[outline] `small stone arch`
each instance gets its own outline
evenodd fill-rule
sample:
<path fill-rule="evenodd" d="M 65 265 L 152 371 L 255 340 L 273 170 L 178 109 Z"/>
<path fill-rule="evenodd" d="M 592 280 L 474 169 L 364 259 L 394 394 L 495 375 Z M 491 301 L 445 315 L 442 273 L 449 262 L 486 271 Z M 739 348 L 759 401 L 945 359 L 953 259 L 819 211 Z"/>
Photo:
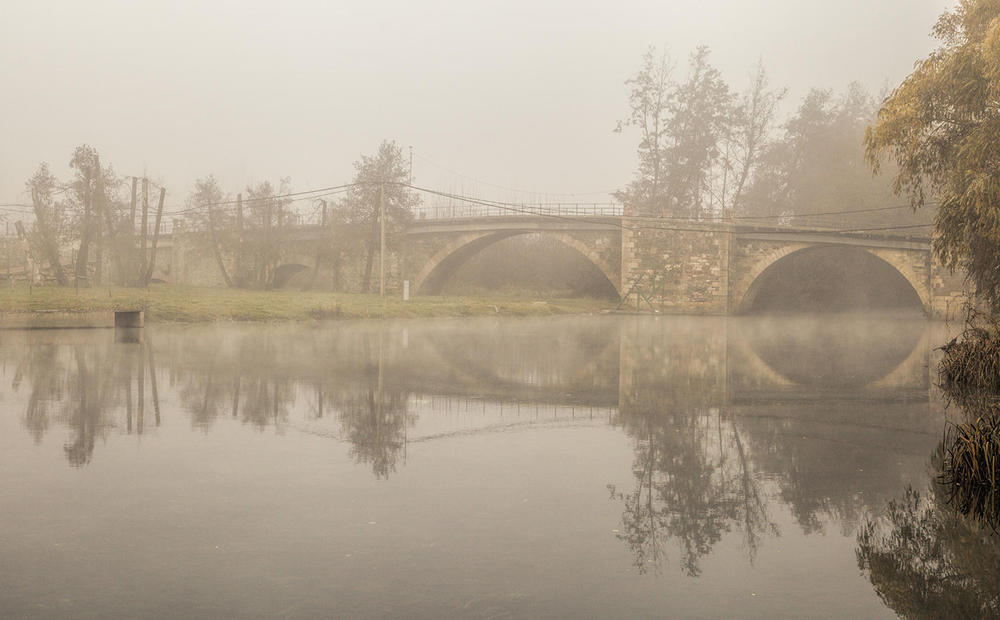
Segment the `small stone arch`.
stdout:
<path fill-rule="evenodd" d="M 287 263 L 278 266 L 274 271 L 272 276 L 271 287 L 275 289 L 283 288 L 289 285 L 295 277 L 302 273 L 307 272 L 310 268 L 305 265 L 297 263 Z"/>
<path fill-rule="evenodd" d="M 418 272 L 413 282 L 413 289 L 416 294 L 439 294 L 445 283 L 451 275 L 460 265 L 485 248 L 503 239 L 523 234 L 539 233 L 572 249 L 596 267 L 620 295 L 621 290 L 619 275 L 611 266 L 607 265 L 595 251 L 583 242 L 566 233 L 529 231 L 510 231 L 475 233 L 464 234 L 453 239 L 430 257 Z"/>
<path fill-rule="evenodd" d="M 730 310 L 737 313 L 745 313 L 752 307 L 765 275 L 790 255 L 819 248 L 836 248 L 857 250 L 875 258 L 893 268 L 909 285 L 920 302 L 925 312 L 930 308 L 930 298 L 926 281 L 918 276 L 909 264 L 902 260 L 897 251 L 842 244 L 821 244 L 793 243 L 774 249 L 755 262 L 745 275 L 738 280 L 735 286 L 730 288 Z"/>

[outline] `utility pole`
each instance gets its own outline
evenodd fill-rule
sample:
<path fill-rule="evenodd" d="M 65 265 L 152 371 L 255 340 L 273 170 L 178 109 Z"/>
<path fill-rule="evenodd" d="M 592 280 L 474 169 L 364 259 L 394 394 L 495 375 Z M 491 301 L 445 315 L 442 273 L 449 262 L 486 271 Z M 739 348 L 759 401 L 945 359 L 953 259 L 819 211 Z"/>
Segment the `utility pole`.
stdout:
<path fill-rule="evenodd" d="M 136 286 L 142 286 L 141 281 L 144 276 L 147 266 L 148 259 L 147 254 L 148 214 L 148 187 L 149 183 L 148 178 L 143 177 L 142 182 L 142 202 L 141 225 L 140 262 L 139 270 L 136 279 Z"/>
<path fill-rule="evenodd" d="M 147 288 L 153 273 L 155 265 L 157 249 L 157 245 L 160 232 L 160 226 L 162 214 L 164 206 L 165 188 L 161 186 L 154 226 L 154 235 L 152 240 L 151 255 L 148 265 L 143 277 L 143 286 Z"/>
<path fill-rule="evenodd" d="M 379 197 L 380 223 L 380 296 L 384 301 L 385 293 L 385 212 L 384 189 L 384 181 L 380 183 Z"/>
<path fill-rule="evenodd" d="M 131 189 L 130 212 L 128 223 L 128 252 L 129 270 L 128 274 L 122 273 L 122 282 L 124 286 L 134 286 L 136 277 L 135 273 L 138 263 L 138 258 L 135 243 L 135 232 L 136 228 L 135 224 L 137 203 L 137 177 L 131 176 Z"/>
<path fill-rule="evenodd" d="M 413 173 L 412 175 L 413 167 L 413 149 L 412 144 L 409 148 L 409 165 L 408 184 L 412 186 L 413 178 Z"/>

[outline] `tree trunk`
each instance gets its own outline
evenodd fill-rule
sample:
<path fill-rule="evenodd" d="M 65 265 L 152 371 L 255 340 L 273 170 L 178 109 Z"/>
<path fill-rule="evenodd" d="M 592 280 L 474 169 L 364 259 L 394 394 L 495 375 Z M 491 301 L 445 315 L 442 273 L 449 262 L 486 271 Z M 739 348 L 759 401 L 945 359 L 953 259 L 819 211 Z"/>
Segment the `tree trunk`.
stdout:
<path fill-rule="evenodd" d="M 58 284 L 62 286 L 68 285 L 68 281 L 61 264 L 56 234 L 45 210 L 46 209 L 35 191 L 32 191 L 32 201 L 38 229 L 42 240 L 43 251 Z"/>
<path fill-rule="evenodd" d="M 127 256 L 128 272 L 122 271 L 122 281 L 125 286 L 133 286 L 137 281 L 137 276 L 134 271 L 138 263 L 138 259 L 135 244 L 135 222 L 137 202 L 137 178 L 132 176 L 131 184 L 130 214 L 127 229 Z"/>
<path fill-rule="evenodd" d="M 95 159 L 95 192 L 93 200 L 93 214 L 96 239 L 95 266 L 95 275 L 94 280 L 96 286 L 101 284 L 103 275 L 104 239 L 103 223 L 105 207 L 103 180 L 102 168 L 101 168 L 99 157 Z"/>
<path fill-rule="evenodd" d="M 246 277 L 244 263 L 244 230 L 243 209 L 242 194 L 237 194 L 237 222 L 238 242 L 234 267 L 234 276 L 237 286 L 241 287 L 246 285 Z"/>
<path fill-rule="evenodd" d="M 136 280 L 136 285 L 141 286 L 144 275 L 146 271 L 148 258 L 147 253 L 148 221 L 148 179 L 144 177 L 142 180 L 142 200 L 140 253 L 139 268 Z"/>
<path fill-rule="evenodd" d="M 362 288 L 362 292 L 367 293 L 370 291 L 370 282 L 374 256 L 375 246 L 376 245 L 379 231 L 377 219 L 373 218 L 372 223 L 371 230 L 368 241 L 366 245 L 366 262 Z"/>
<path fill-rule="evenodd" d="M 90 188 L 91 179 L 89 170 L 83 180 L 84 185 L 83 192 L 84 211 L 81 226 L 81 238 L 77 258 L 75 272 L 75 280 L 77 285 L 83 280 L 87 280 L 87 266 L 89 255 L 92 228 L 91 223 L 92 198 Z"/>
<path fill-rule="evenodd" d="M 161 187 L 160 192 L 155 220 L 151 251 L 151 258 L 144 276 L 143 286 L 148 286 L 155 266 L 157 246 L 163 209 L 164 208 L 165 188 Z"/>
<path fill-rule="evenodd" d="M 219 246 L 217 240 L 214 219 L 214 209 L 210 203 L 208 207 L 210 239 L 214 256 L 227 287 L 232 288 L 232 282 L 229 275 L 226 270 Z"/>

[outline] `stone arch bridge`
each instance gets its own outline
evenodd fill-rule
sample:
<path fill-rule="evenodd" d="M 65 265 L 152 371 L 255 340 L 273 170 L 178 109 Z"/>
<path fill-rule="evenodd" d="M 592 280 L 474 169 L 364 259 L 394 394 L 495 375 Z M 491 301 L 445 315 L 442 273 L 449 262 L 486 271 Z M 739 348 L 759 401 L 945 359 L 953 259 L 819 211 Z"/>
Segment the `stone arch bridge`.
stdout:
<path fill-rule="evenodd" d="M 641 308 L 689 314 L 733 314 L 751 311 L 776 281 L 820 276 L 809 272 L 811 265 L 842 262 L 858 264 L 861 271 L 849 276 L 859 280 L 878 274 L 896 280 L 899 295 L 907 297 L 927 313 L 942 316 L 955 313 L 963 293 L 962 278 L 949 273 L 934 260 L 928 238 L 716 223 L 669 224 L 658 218 L 613 217 L 548 217 L 532 215 L 416 221 L 408 232 L 407 277 L 418 294 L 437 294 L 456 268 L 488 245 L 512 236 L 531 233 L 540 234 L 574 250 L 602 273 L 621 297 L 632 296 Z M 811 259 L 803 270 L 802 258 Z"/>
<path fill-rule="evenodd" d="M 954 316 L 963 294 L 962 277 L 950 274 L 933 259 L 928 238 L 882 234 L 850 233 L 818 229 L 752 226 L 718 222 L 673 224 L 661 219 L 624 216 L 524 215 L 418 219 L 413 222 L 387 259 L 388 289 L 398 291 L 407 279 L 414 295 L 437 295 L 458 267 L 489 245 L 517 235 L 538 234 L 569 247 L 599 270 L 621 297 L 633 299 L 641 310 L 691 314 L 735 314 L 752 310 L 776 284 L 819 277 L 808 270 L 827 264 L 852 263 L 860 265 L 849 284 L 863 285 L 876 272 L 895 281 L 899 295 L 907 297 L 931 316 Z M 161 239 L 155 278 L 178 283 L 212 285 L 222 281 L 210 256 L 192 251 L 180 230 Z M 313 270 L 330 234 L 318 226 L 290 228 L 280 272 L 283 276 Z"/>

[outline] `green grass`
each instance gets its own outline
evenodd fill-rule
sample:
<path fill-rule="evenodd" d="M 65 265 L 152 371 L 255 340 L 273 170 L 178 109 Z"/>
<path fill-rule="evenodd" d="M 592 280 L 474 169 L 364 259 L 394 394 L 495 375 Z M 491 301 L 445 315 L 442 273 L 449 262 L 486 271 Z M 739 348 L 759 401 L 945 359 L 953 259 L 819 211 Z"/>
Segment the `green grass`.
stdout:
<path fill-rule="evenodd" d="M 148 289 L 106 288 L 37 287 L 30 291 L 25 287 L 0 287 L 0 311 L 27 312 L 47 310 L 79 311 L 145 309 L 147 322 L 271 321 L 297 321 L 322 319 L 448 317 L 499 315 L 529 316 L 591 313 L 614 307 L 614 301 L 579 298 L 539 300 L 521 296 L 417 297 L 405 302 L 395 297 L 381 301 L 377 295 L 320 292 L 268 291 L 153 285 Z"/>

